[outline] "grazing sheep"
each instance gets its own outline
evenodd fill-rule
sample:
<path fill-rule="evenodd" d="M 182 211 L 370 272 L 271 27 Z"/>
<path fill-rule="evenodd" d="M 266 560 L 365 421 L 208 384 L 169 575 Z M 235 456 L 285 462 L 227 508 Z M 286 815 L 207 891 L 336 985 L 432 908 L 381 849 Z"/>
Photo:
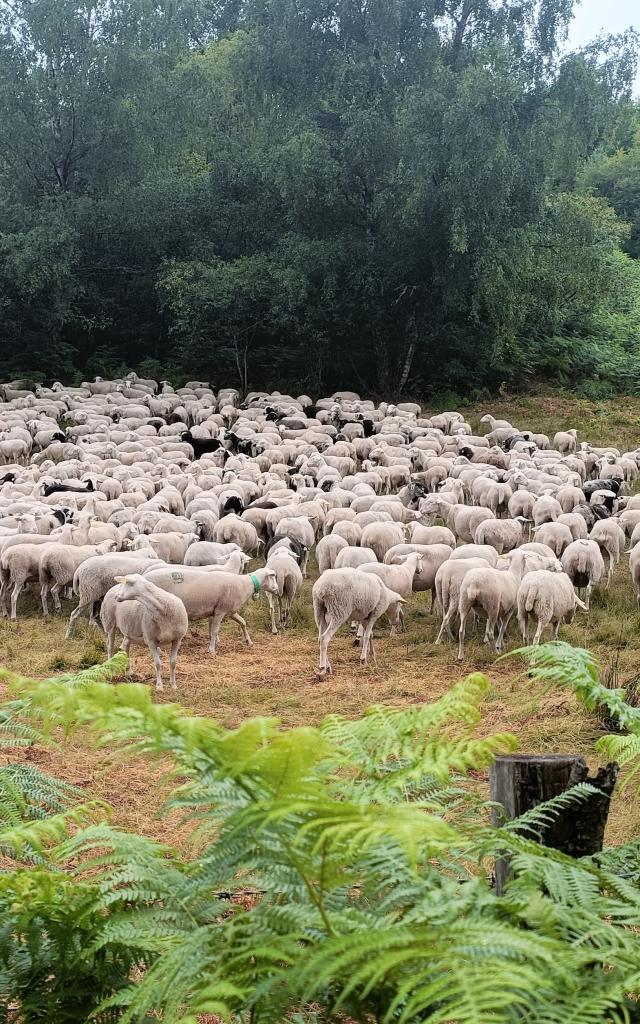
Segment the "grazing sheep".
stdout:
<path fill-rule="evenodd" d="M 288 626 L 291 607 L 294 599 L 302 587 L 303 577 L 295 556 L 288 550 L 284 548 L 277 548 L 271 552 L 267 561 L 267 567 L 275 571 L 277 586 L 277 596 L 268 591 L 267 595 L 270 609 L 272 634 L 277 634 L 278 630 L 276 622 L 276 603 L 278 608 L 280 624 L 285 628 Z"/>
<path fill-rule="evenodd" d="M 73 635 L 78 618 L 85 610 L 90 609 L 90 625 L 99 625 L 97 618 L 98 604 L 113 585 L 116 575 L 143 573 L 151 561 L 159 561 L 153 549 L 144 549 L 136 552 L 122 552 L 105 555 L 93 556 L 82 562 L 75 572 L 73 580 L 73 591 L 79 598 L 78 606 L 71 613 L 66 634 L 67 640 Z"/>
<path fill-rule="evenodd" d="M 224 618 L 229 617 L 239 625 L 247 645 L 252 645 L 245 621 L 238 613 L 250 598 L 259 594 L 261 590 L 278 596 L 278 585 L 275 571 L 267 566 L 247 576 L 238 576 L 223 572 L 208 573 L 206 568 L 182 567 L 178 569 L 160 568 L 147 571 L 145 577 L 158 586 L 180 598 L 185 606 L 190 622 L 205 618 L 209 619 L 210 653 L 215 656 L 220 627 Z"/>
<path fill-rule="evenodd" d="M 629 561 L 629 568 L 638 607 L 640 609 L 640 545 L 635 547 L 634 547 L 630 554 Z"/>
<path fill-rule="evenodd" d="M 87 558 L 112 552 L 116 546 L 115 541 L 107 540 L 98 545 L 89 545 L 83 546 L 58 544 L 50 547 L 45 547 L 39 563 L 39 579 L 43 612 L 44 617 L 49 616 L 48 599 L 49 592 L 53 600 L 56 612 L 60 613 L 62 609 L 60 594 L 66 587 L 72 585 L 75 572 L 79 566 Z"/>
<path fill-rule="evenodd" d="M 516 606 L 519 579 L 512 572 L 487 567 L 471 569 L 464 577 L 461 583 L 458 603 L 459 629 L 458 662 L 464 659 L 464 643 L 467 617 L 471 611 L 480 612 L 486 616 L 485 643 L 491 643 L 496 654 L 501 651 L 505 633 Z"/>
<path fill-rule="evenodd" d="M 461 584 L 467 572 L 475 568 L 484 568 L 487 564 L 483 558 L 468 558 L 455 560 L 449 559 L 438 568 L 435 578 L 436 600 L 443 619 L 435 643 L 440 644 L 445 630 L 452 640 L 454 640 L 451 624 L 458 612 L 459 593 Z"/>
<path fill-rule="evenodd" d="M 403 543 L 405 538 L 402 526 L 397 523 L 373 523 L 363 529 L 360 541 L 361 546 L 372 548 L 378 561 L 383 562 L 386 554 L 392 547 Z"/>
<path fill-rule="evenodd" d="M 558 432 L 554 435 L 552 447 L 563 454 L 572 454 L 576 452 L 577 442 L 577 430 L 571 429 L 572 430 Z"/>
<path fill-rule="evenodd" d="M 585 608 L 589 610 L 591 592 L 594 585 L 598 584 L 605 574 L 605 565 L 600 549 L 596 541 L 589 539 L 583 539 L 572 542 L 565 550 L 561 559 L 563 568 L 578 591 L 586 589 Z"/>
<path fill-rule="evenodd" d="M 175 675 L 178 651 L 188 628 L 187 613 L 181 600 L 155 586 L 139 573 L 115 577 L 116 586 L 110 589 L 105 596 L 101 610 L 101 622 L 107 638 L 107 656 L 112 657 L 116 630 L 123 635 L 123 649 L 128 652 L 131 644 L 146 645 L 153 658 L 156 671 L 156 690 L 161 691 L 164 687 L 162 675 L 162 647 L 170 645 L 169 667 L 169 683 L 174 690 L 177 686 Z"/>
<path fill-rule="evenodd" d="M 205 541 L 198 541 L 191 544 L 187 549 L 184 560 L 184 565 L 194 566 L 221 565 L 225 563 L 232 554 L 243 551 L 241 547 L 234 543 L 221 543 Z"/>
<path fill-rule="evenodd" d="M 328 569 L 334 567 L 336 559 L 340 551 L 349 547 L 347 540 L 343 537 L 332 533 L 320 539 L 316 547 L 316 556 L 319 573 L 321 574 Z"/>
<path fill-rule="evenodd" d="M 565 573 L 541 569 L 528 573 L 519 584 L 517 599 L 518 621 L 524 644 L 529 644 L 529 635 L 531 620 L 535 619 L 537 626 L 532 646 L 538 646 L 543 632 L 550 623 L 553 627 L 553 640 L 557 639 L 561 621 L 572 622 L 577 607 L 587 611 L 586 605 L 581 602 L 575 593 L 570 579 Z"/>
<path fill-rule="evenodd" d="M 371 548 L 365 547 L 356 547 L 348 546 L 341 549 L 338 553 L 332 568 L 356 568 L 363 564 L 376 561 L 376 557 L 375 553 Z"/>
<path fill-rule="evenodd" d="M 480 523 L 474 534 L 474 543 L 481 545 L 488 545 L 494 548 L 500 554 L 510 551 L 522 542 L 522 522 L 518 520 L 507 519 L 493 520 L 489 519 Z"/>
<path fill-rule="evenodd" d="M 557 521 L 553 522 L 545 522 L 535 529 L 534 533 L 537 541 L 548 546 L 558 558 L 574 539 L 571 530 L 568 526 Z"/>
<path fill-rule="evenodd" d="M 595 522 L 590 534 L 590 539 L 598 544 L 603 558 L 607 577 L 607 585 L 610 584 L 614 568 L 618 563 L 625 546 L 625 537 L 623 529 L 615 519 L 608 519 Z"/>
<path fill-rule="evenodd" d="M 400 608 L 405 601 L 396 593 L 388 589 L 377 576 L 363 572 L 358 569 L 329 569 L 315 583 L 312 590 L 314 615 L 318 631 L 320 652 L 319 673 L 320 678 L 333 671 L 328 656 L 329 643 L 339 628 L 348 621 L 360 622 L 363 626 L 360 659 L 363 664 L 367 664 L 369 652 L 373 653 L 372 634 L 375 623 L 386 611 L 393 625 L 397 622 Z"/>
<path fill-rule="evenodd" d="M 588 529 L 584 517 L 579 513 L 573 512 L 561 514 L 555 521 L 566 526 L 569 528 L 573 540 L 582 539 L 588 537 Z"/>
<path fill-rule="evenodd" d="M 492 567 L 496 566 L 499 558 L 498 553 L 495 548 L 489 545 L 479 544 L 468 544 L 451 551 L 450 560 L 461 560 L 473 558 L 481 558 Z"/>
<path fill-rule="evenodd" d="M 422 554 L 413 551 L 399 564 L 381 564 L 377 562 L 369 562 L 358 566 L 359 570 L 368 573 L 372 573 L 379 577 L 388 589 L 394 591 L 407 601 L 412 593 L 415 577 L 422 573 Z M 401 629 L 405 629 L 404 607 L 400 607 L 399 614 Z M 395 632 L 395 626 L 392 624 L 392 632 Z"/>

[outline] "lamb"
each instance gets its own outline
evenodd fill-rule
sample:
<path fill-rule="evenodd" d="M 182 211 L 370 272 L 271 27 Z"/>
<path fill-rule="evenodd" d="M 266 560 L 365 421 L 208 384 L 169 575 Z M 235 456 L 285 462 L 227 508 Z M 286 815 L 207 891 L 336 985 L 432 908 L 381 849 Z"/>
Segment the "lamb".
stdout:
<path fill-rule="evenodd" d="M 394 591 L 407 601 L 411 595 L 414 584 L 414 578 L 422 573 L 422 554 L 412 551 L 401 564 L 381 564 L 377 562 L 368 562 L 359 566 L 359 571 L 373 574 L 379 577 L 388 589 Z M 398 609 L 401 628 L 404 632 L 405 626 L 404 610 L 402 606 Z M 392 624 L 392 632 L 395 632 L 395 628 Z"/>
<path fill-rule="evenodd" d="M 144 549 L 136 552 L 123 552 L 93 556 L 83 561 L 74 574 L 73 583 L 73 590 L 79 597 L 79 604 L 71 613 L 66 634 L 67 639 L 73 636 L 77 620 L 85 610 L 90 609 L 90 625 L 98 625 L 97 614 L 97 606 L 114 583 L 115 576 L 130 573 L 143 573 L 152 560 L 159 561 L 153 549 Z"/>
<path fill-rule="evenodd" d="M 285 548 L 277 548 L 272 551 L 267 561 L 267 567 L 275 571 L 277 584 L 277 596 L 268 591 L 267 595 L 270 609 L 272 634 L 277 634 L 278 630 L 276 622 L 276 603 L 279 611 L 279 620 L 285 629 L 288 625 L 291 606 L 303 583 L 303 577 L 295 556 Z"/>
<path fill-rule="evenodd" d="M 474 534 L 474 543 L 491 546 L 500 554 L 507 552 L 518 546 L 522 541 L 522 522 L 518 520 L 507 519 L 493 520 L 489 519 L 480 523 Z"/>
<path fill-rule="evenodd" d="M 394 625 L 397 621 L 400 608 L 405 600 L 393 591 L 389 590 L 377 576 L 362 572 L 358 569 L 330 569 L 315 582 L 312 591 L 314 614 L 318 632 L 320 650 L 319 673 L 320 679 L 333 671 L 328 656 L 329 643 L 339 628 L 347 622 L 353 620 L 361 623 L 363 628 L 360 658 L 362 664 L 367 664 L 369 652 L 373 653 L 372 634 L 375 623 L 386 612 Z"/>
<path fill-rule="evenodd" d="M 334 567 L 336 559 L 341 550 L 349 547 L 347 540 L 341 536 L 334 534 L 329 534 L 321 539 L 316 546 L 316 556 L 319 573 L 321 574 L 328 569 Z"/>
<path fill-rule="evenodd" d="M 534 647 L 539 644 L 543 632 L 550 623 L 553 627 L 553 640 L 557 639 L 561 621 L 571 622 L 575 615 L 576 606 L 587 611 L 586 605 L 576 595 L 569 577 L 563 572 L 556 572 L 542 569 L 528 573 L 523 579 L 518 589 L 517 601 L 518 621 L 524 643 L 529 644 L 530 619 L 535 618 L 537 622 L 537 628 L 532 642 Z"/>
<path fill-rule="evenodd" d="M 208 573 L 205 569 L 182 567 L 178 570 L 167 568 L 150 569 L 145 574 L 145 578 L 181 599 L 186 609 L 190 621 L 205 618 L 209 619 L 210 653 L 215 656 L 220 627 L 225 616 L 233 619 L 241 628 L 247 647 L 252 645 L 245 621 L 238 613 L 251 596 L 258 595 L 261 590 L 278 596 L 278 585 L 275 571 L 267 566 L 247 576 L 237 576 L 223 572 Z"/>
<path fill-rule="evenodd" d="M 458 661 L 462 661 L 464 657 L 464 643 L 467 617 L 471 611 L 482 612 L 486 616 L 485 643 L 491 643 L 496 654 L 501 651 L 505 633 L 516 606 L 518 587 L 518 578 L 510 572 L 489 567 L 471 569 L 464 577 L 460 586 L 458 613 L 460 619 Z M 497 638 L 495 632 L 500 622 Z"/>
<path fill-rule="evenodd" d="M 607 577 L 607 586 L 611 581 L 614 568 L 619 562 L 625 543 L 625 537 L 624 532 L 618 522 L 612 518 L 595 523 L 590 534 L 590 539 L 598 544 L 603 558 Z"/>
<path fill-rule="evenodd" d="M 60 594 L 64 589 L 72 584 L 75 573 L 80 564 L 90 557 L 108 554 L 116 549 L 115 541 L 107 540 L 98 545 L 65 545 L 57 544 L 51 547 L 46 546 L 39 562 L 39 580 L 43 613 L 44 617 L 49 617 L 48 595 L 51 594 L 56 612 L 60 613 L 62 609 Z"/>
<path fill-rule="evenodd" d="M 107 656 L 112 657 L 116 630 L 123 635 L 123 649 L 128 652 L 131 644 L 146 645 L 153 657 L 156 671 L 156 690 L 162 691 L 164 687 L 162 675 L 162 647 L 170 644 L 169 669 L 169 682 L 172 689 L 177 689 L 175 673 L 179 648 L 188 628 L 188 618 L 184 605 L 180 599 L 164 591 L 139 574 L 131 574 L 113 578 L 117 585 L 109 590 L 105 596 L 101 611 L 101 622 L 107 638 Z"/>
<path fill-rule="evenodd" d="M 605 574 L 605 567 L 603 558 L 599 547 L 595 540 L 583 539 L 572 542 L 565 550 L 561 559 L 563 568 L 573 584 L 579 590 L 586 588 L 585 609 L 589 610 L 591 592 L 594 585 L 598 584 Z"/>

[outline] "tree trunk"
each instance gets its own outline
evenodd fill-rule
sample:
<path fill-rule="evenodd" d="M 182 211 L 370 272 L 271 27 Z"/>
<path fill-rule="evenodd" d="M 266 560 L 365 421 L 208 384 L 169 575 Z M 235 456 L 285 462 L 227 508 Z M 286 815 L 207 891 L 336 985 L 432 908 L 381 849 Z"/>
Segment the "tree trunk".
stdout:
<path fill-rule="evenodd" d="M 583 782 L 587 782 L 600 790 L 599 794 L 594 794 L 557 814 L 549 826 L 540 828 L 539 842 L 574 857 L 579 857 L 596 853 L 602 849 L 611 796 L 617 779 L 618 766 L 612 763 L 599 770 L 595 778 L 589 778 L 587 765 L 582 757 L 571 755 L 509 755 L 496 758 L 491 770 L 491 800 L 502 805 L 508 820 L 513 820 L 525 812 Z M 503 893 L 508 873 L 508 861 L 503 859 L 496 862 L 495 872 L 497 893 Z M 494 824 L 499 824 L 498 812 L 494 811 Z"/>
<path fill-rule="evenodd" d="M 417 334 L 416 315 L 414 310 L 409 316 L 406 324 L 405 333 L 407 340 L 407 347 L 398 382 L 398 394 L 400 398 L 405 386 L 411 370 L 417 342 Z"/>

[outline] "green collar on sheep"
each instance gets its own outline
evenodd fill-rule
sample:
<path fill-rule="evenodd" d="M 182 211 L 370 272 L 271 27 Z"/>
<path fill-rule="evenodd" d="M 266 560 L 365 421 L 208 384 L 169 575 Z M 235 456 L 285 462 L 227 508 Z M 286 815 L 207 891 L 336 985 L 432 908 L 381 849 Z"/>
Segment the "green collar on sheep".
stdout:
<path fill-rule="evenodd" d="M 260 590 L 261 586 L 261 582 L 255 574 L 251 574 L 250 577 L 252 581 L 254 589 L 254 594 L 258 594 Z"/>

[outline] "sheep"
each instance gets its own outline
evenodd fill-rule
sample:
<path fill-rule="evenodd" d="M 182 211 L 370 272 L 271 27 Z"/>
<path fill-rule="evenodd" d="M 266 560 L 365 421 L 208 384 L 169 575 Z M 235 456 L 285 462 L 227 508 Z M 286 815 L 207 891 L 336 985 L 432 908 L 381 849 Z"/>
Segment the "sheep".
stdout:
<path fill-rule="evenodd" d="M 288 626 L 291 606 L 303 583 L 303 577 L 296 559 L 292 553 L 283 547 L 272 550 L 267 561 L 267 567 L 275 571 L 277 584 L 277 596 L 268 591 L 267 595 L 270 609 L 271 625 L 272 634 L 277 634 L 278 630 L 276 622 L 276 603 L 279 611 L 279 619 L 284 629 Z"/>
<path fill-rule="evenodd" d="M 493 568 L 497 565 L 499 556 L 495 548 L 489 545 L 473 544 L 467 544 L 452 551 L 450 556 L 451 560 L 458 560 L 472 558 L 481 558 Z"/>
<path fill-rule="evenodd" d="M 240 625 L 247 647 L 252 645 L 245 621 L 238 613 L 251 596 L 258 595 L 261 590 L 278 596 L 278 585 L 275 571 L 267 566 L 257 570 L 249 576 L 238 576 L 223 572 L 208 573 L 205 569 L 190 567 L 149 569 L 144 576 L 162 589 L 172 593 L 183 601 L 190 621 L 207 618 L 209 622 L 209 650 L 213 657 L 216 653 L 219 630 L 223 619 L 227 616 Z"/>
<path fill-rule="evenodd" d="M 517 600 L 518 623 L 525 644 L 529 645 L 529 632 L 531 619 L 536 618 L 537 628 L 532 642 L 533 646 L 539 645 L 543 631 L 551 623 L 553 627 L 552 639 L 557 640 L 561 621 L 571 622 L 575 615 L 576 606 L 586 611 L 587 607 L 576 595 L 569 577 L 563 572 L 556 572 L 543 569 L 528 573 L 521 582 L 518 589 Z"/>
<path fill-rule="evenodd" d="M 552 447 L 563 454 L 572 454 L 576 452 L 577 442 L 577 430 L 572 429 L 558 432 L 554 435 Z"/>
<path fill-rule="evenodd" d="M 624 549 L 625 539 L 624 531 L 615 519 L 597 521 L 590 532 L 590 539 L 598 544 L 603 558 L 607 577 L 607 585 L 610 584 L 614 568 L 618 563 Z"/>
<path fill-rule="evenodd" d="M 487 565 L 486 561 L 481 558 L 456 559 L 450 559 L 442 563 L 436 573 L 435 579 L 436 599 L 442 618 L 441 626 L 435 641 L 436 644 L 440 644 L 445 630 L 451 639 L 455 639 L 451 627 L 451 622 L 457 614 L 460 589 L 461 584 L 467 572 L 474 568 L 481 568 Z"/>
<path fill-rule="evenodd" d="M 496 518 L 492 511 L 483 507 L 471 507 L 463 505 L 453 507 L 447 519 L 447 524 L 458 538 L 466 543 L 473 543 L 476 529 L 483 521 Z"/>
<path fill-rule="evenodd" d="M 464 660 L 464 643 L 467 617 L 471 611 L 482 612 L 486 616 L 485 643 L 491 643 L 496 654 L 501 651 L 505 633 L 516 606 L 518 587 L 518 579 L 512 572 L 487 567 L 473 569 L 466 573 L 461 583 L 458 602 L 459 628 L 458 662 Z"/>
<path fill-rule="evenodd" d="M 276 538 L 288 537 L 296 540 L 303 546 L 305 550 L 300 567 L 304 577 L 306 577 L 308 564 L 309 552 L 315 541 L 315 532 L 310 520 L 303 516 L 297 517 L 289 516 L 282 519 L 275 525 L 274 536 Z"/>
<path fill-rule="evenodd" d="M 59 546 L 50 542 L 46 544 L 40 545 L 27 543 L 19 544 L 3 551 L 0 560 L 1 585 L 0 592 L 0 605 L 3 616 L 7 616 L 6 596 L 11 584 L 13 584 L 11 596 L 11 617 L 12 621 L 17 621 L 17 604 L 19 596 L 26 583 L 36 581 L 38 577 L 40 561 L 47 548 Z"/>
<path fill-rule="evenodd" d="M 235 543 L 247 554 L 254 553 L 259 549 L 260 541 L 256 529 L 252 524 L 242 520 L 234 512 L 219 520 L 214 527 L 213 540 L 219 543 Z"/>
<path fill-rule="evenodd" d="M 554 522 L 545 522 L 535 529 L 534 533 L 537 541 L 550 547 L 558 558 L 574 539 L 571 529 L 565 524 L 556 521 Z"/>
<path fill-rule="evenodd" d="M 518 520 L 505 519 L 495 520 L 488 519 L 480 523 L 474 533 L 474 543 L 493 547 L 500 554 L 512 550 L 522 541 L 522 522 Z"/>
<path fill-rule="evenodd" d="M 360 541 L 361 546 L 371 548 L 380 562 L 384 561 L 385 554 L 394 546 L 404 542 L 404 532 L 402 526 L 397 523 L 373 523 L 363 529 Z"/>
<path fill-rule="evenodd" d="M 455 536 L 451 530 L 444 526 L 425 526 L 419 523 L 412 523 L 407 528 L 407 533 L 412 543 L 421 544 L 445 544 L 449 546 L 453 549 L 456 547 L 456 540 Z"/>
<path fill-rule="evenodd" d="M 387 588 L 397 593 L 407 601 L 412 593 L 415 577 L 422 573 L 422 554 L 413 551 L 399 564 L 381 564 L 377 562 L 364 563 L 358 567 L 360 571 L 374 574 L 380 578 Z M 401 630 L 405 629 L 405 622 L 404 609 L 400 606 L 399 615 Z M 395 626 L 392 625 L 392 632 L 395 632 Z"/>
<path fill-rule="evenodd" d="M 589 610 L 591 592 L 594 585 L 598 584 L 605 574 L 605 567 L 600 548 L 595 540 L 583 539 L 572 542 L 565 550 L 561 559 L 563 568 L 578 591 L 586 588 L 585 609 Z"/>
<path fill-rule="evenodd" d="M 175 673 L 179 648 L 188 628 L 188 617 L 182 601 L 157 587 L 144 577 L 136 573 L 114 577 L 115 586 L 109 590 L 105 596 L 101 610 L 101 623 L 107 638 L 107 656 L 112 657 L 116 630 L 123 635 L 123 649 L 128 652 L 131 644 L 146 645 L 153 657 L 156 673 L 156 690 L 160 691 L 164 689 L 162 673 L 162 647 L 170 644 L 169 669 L 169 683 L 172 689 L 177 689 Z"/>
<path fill-rule="evenodd" d="M 319 677 L 323 678 L 333 671 L 328 656 L 329 643 L 340 626 L 351 620 L 361 623 L 363 627 L 360 658 L 362 664 L 367 664 L 369 652 L 373 653 L 372 635 L 374 624 L 386 612 L 394 625 L 397 621 L 400 609 L 405 600 L 393 591 L 389 590 L 377 576 L 349 568 L 328 570 L 313 584 L 312 595 L 315 621 L 317 626 L 320 652 L 319 665 Z"/>
<path fill-rule="evenodd" d="M 243 549 L 236 543 L 220 543 L 205 541 L 196 541 L 187 548 L 184 559 L 184 564 L 190 566 L 223 565 L 231 555 Z"/>
<path fill-rule="evenodd" d="M 629 559 L 629 568 L 633 586 L 635 591 L 638 608 L 640 608 L 640 546 L 636 546 L 631 551 Z"/>
<path fill-rule="evenodd" d="M 347 521 L 340 521 L 333 526 L 332 535 L 343 538 L 349 546 L 357 546 L 360 542 L 362 535 L 362 527 L 355 522 Z"/>
<path fill-rule="evenodd" d="M 376 561 L 376 557 L 375 553 L 371 548 L 347 546 L 341 549 L 338 553 L 332 568 L 356 568 L 363 564 Z"/>
<path fill-rule="evenodd" d="M 584 517 L 578 513 L 572 511 L 558 516 L 556 522 L 564 525 L 568 527 L 574 540 L 582 539 L 588 537 L 588 529 Z"/>
<path fill-rule="evenodd" d="M 97 606 L 114 583 L 115 576 L 130 573 L 143 573 L 151 561 L 159 561 L 153 549 L 144 549 L 136 552 L 123 552 L 88 557 L 75 571 L 73 579 L 73 591 L 79 598 L 79 603 L 71 613 L 66 633 L 67 640 L 73 636 L 77 620 L 85 610 L 90 609 L 90 625 L 98 625 L 97 614 Z"/>
<path fill-rule="evenodd" d="M 169 563 L 180 564 L 184 562 L 186 553 L 190 545 L 197 541 L 197 534 L 169 533 L 146 535 L 135 537 L 130 546 L 134 550 L 149 544 L 161 560 Z"/>
<path fill-rule="evenodd" d="M 347 540 L 343 537 L 336 534 L 330 534 L 319 540 L 316 549 L 316 556 L 319 573 L 321 574 L 328 569 L 334 567 L 336 559 L 341 550 L 349 547 Z"/>
<path fill-rule="evenodd" d="M 389 549 L 384 558 L 385 564 L 402 564 L 410 554 L 415 553 L 422 555 L 422 572 L 414 577 L 413 588 L 416 592 L 429 591 L 431 595 L 430 610 L 432 609 L 435 599 L 435 576 L 441 564 L 451 557 L 452 552 L 448 545 L 439 544 L 435 545 L 425 545 L 401 544 Z"/>
<path fill-rule="evenodd" d="M 57 544 L 51 547 L 45 546 L 39 562 L 39 578 L 42 608 L 44 617 L 49 617 L 48 595 L 51 594 L 56 612 L 60 613 L 62 609 L 60 594 L 63 589 L 72 584 L 75 572 L 80 564 L 90 557 L 107 554 L 115 550 L 116 545 L 114 540 L 107 540 L 98 545 L 90 545 L 82 546 Z"/>
<path fill-rule="evenodd" d="M 532 511 L 532 518 L 535 527 L 542 525 L 543 523 L 555 521 L 564 511 L 561 505 L 554 497 L 547 495 L 542 495 L 535 501 Z"/>

